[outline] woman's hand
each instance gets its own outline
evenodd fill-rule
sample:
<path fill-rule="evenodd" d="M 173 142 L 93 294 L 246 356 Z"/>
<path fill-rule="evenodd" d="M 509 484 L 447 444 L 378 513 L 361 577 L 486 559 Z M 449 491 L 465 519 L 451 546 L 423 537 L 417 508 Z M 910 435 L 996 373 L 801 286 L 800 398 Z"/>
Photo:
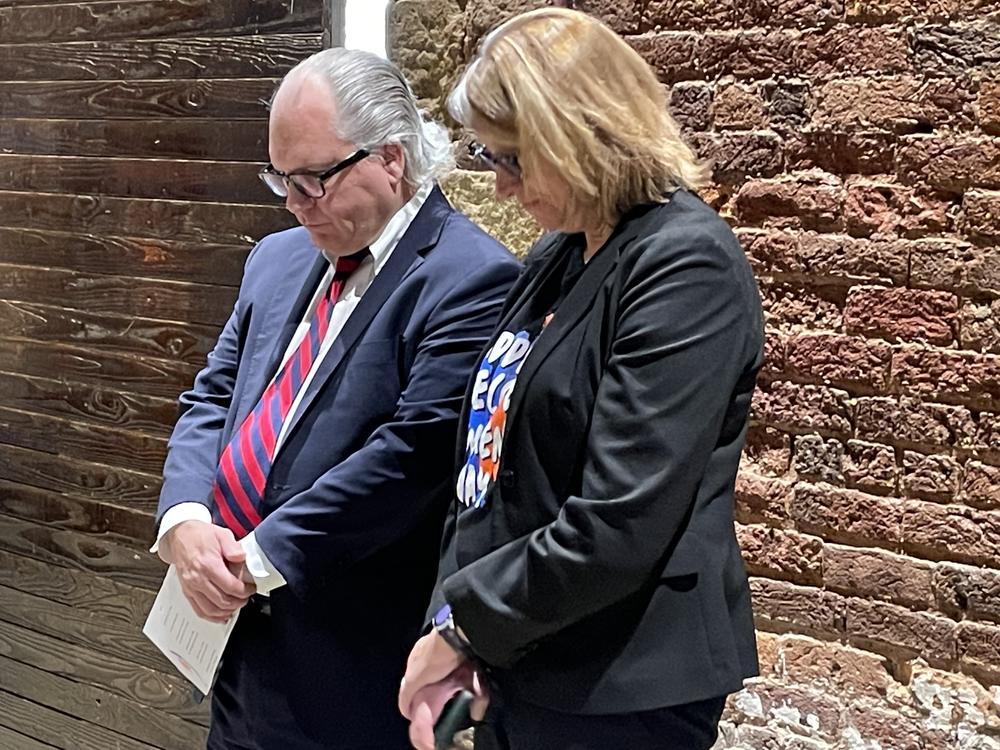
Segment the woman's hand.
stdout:
<path fill-rule="evenodd" d="M 432 631 L 418 640 L 409 655 L 405 675 L 400 685 L 399 700 L 398 704 L 401 714 L 408 719 L 413 719 L 412 709 L 415 695 L 423 688 L 443 680 L 453 673 L 466 660 L 447 644 L 436 631 Z"/>
<path fill-rule="evenodd" d="M 489 703 L 489 697 L 470 663 L 466 661 L 443 680 L 423 687 L 416 692 L 411 702 L 412 712 L 409 734 L 411 744 L 418 750 L 435 750 L 434 727 L 448 701 L 460 691 L 466 689 L 471 691 L 474 696 L 470 712 L 474 721 L 482 720 Z"/>

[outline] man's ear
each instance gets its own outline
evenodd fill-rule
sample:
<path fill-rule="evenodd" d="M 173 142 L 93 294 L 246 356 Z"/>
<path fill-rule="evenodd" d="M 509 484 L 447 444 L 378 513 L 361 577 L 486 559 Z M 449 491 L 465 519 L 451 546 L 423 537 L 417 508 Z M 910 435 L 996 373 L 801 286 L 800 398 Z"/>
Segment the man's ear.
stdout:
<path fill-rule="evenodd" d="M 385 167 L 393 181 L 394 187 L 403 180 L 405 171 L 405 162 L 406 156 L 404 151 L 400 145 L 396 144 L 389 144 L 382 147 L 381 151 Z"/>

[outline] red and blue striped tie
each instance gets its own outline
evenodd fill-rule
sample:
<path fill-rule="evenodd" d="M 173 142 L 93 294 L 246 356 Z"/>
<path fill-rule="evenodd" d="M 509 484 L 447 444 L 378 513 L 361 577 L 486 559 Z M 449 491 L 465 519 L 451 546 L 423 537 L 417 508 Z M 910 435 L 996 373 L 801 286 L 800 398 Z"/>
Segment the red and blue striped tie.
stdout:
<path fill-rule="evenodd" d="M 216 472 L 213 495 L 218 515 L 238 540 L 247 535 L 261 522 L 260 506 L 275 450 L 278 435 L 298 392 L 310 371 L 328 331 L 332 311 L 346 280 L 357 268 L 368 254 L 367 250 L 338 259 L 333 279 L 327 292 L 318 303 L 306 335 L 265 390 L 258 403 L 243 422 L 223 452 Z"/>

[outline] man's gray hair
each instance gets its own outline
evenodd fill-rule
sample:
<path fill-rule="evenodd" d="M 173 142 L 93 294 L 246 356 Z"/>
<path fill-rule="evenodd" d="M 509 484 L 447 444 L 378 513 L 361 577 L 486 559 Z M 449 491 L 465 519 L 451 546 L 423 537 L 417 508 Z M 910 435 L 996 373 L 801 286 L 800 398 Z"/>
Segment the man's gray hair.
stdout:
<path fill-rule="evenodd" d="M 309 74 L 318 76 L 329 86 L 337 111 L 334 132 L 339 139 L 370 150 L 389 144 L 400 145 L 405 155 L 405 179 L 412 187 L 418 187 L 429 179 L 439 179 L 455 167 L 450 136 L 443 126 L 427 118 L 425 113 L 419 109 L 411 89 L 398 68 L 390 62 L 369 52 L 339 48 L 331 48 L 317 53 L 302 61 L 285 76 L 278 89 L 294 76 Z"/>

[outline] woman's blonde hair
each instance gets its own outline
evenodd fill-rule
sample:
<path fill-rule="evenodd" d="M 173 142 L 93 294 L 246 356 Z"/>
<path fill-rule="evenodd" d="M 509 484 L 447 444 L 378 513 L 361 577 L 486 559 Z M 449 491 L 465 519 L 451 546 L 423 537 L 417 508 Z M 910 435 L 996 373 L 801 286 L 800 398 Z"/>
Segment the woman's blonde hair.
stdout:
<path fill-rule="evenodd" d="M 598 20 L 579 11 L 557 8 L 543 8 L 514 17 L 490 33 L 485 40 L 448 99 L 448 111 L 462 124 L 487 134 L 500 148 L 516 150 L 527 177 L 541 161 L 553 165 L 569 185 L 575 212 L 596 212 L 607 225 L 615 225 L 622 214 L 640 203 L 658 202 L 677 187 L 695 189 L 707 183 L 707 168 L 697 160 L 667 109 L 666 94 L 650 66 L 622 38 Z"/>

